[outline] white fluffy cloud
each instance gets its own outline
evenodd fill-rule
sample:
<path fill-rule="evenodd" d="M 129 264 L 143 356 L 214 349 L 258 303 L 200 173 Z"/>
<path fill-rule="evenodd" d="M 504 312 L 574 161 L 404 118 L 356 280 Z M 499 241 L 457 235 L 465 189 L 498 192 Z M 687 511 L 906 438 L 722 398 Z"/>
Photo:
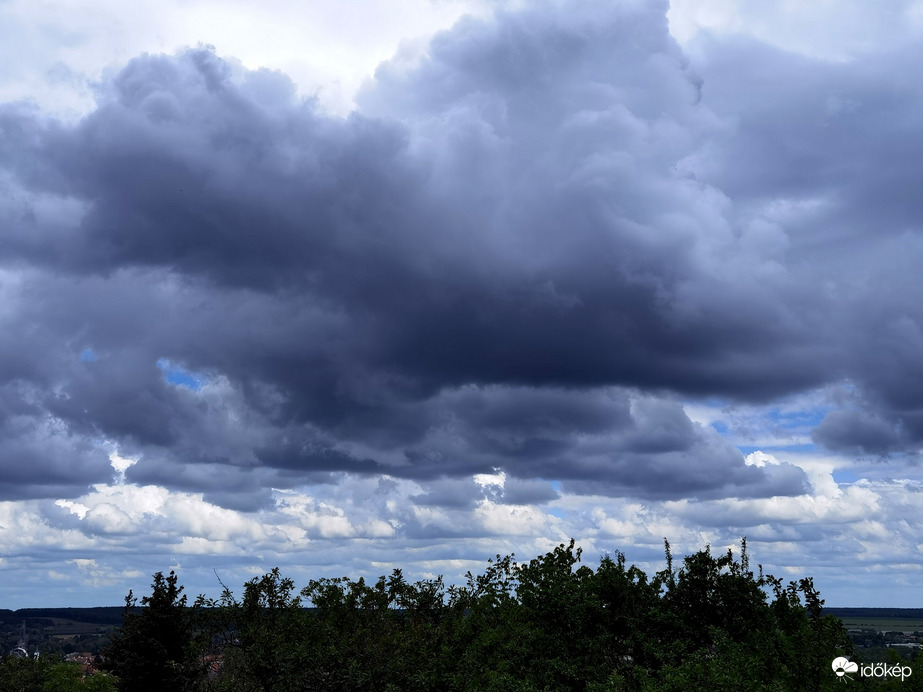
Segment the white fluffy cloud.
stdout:
<path fill-rule="evenodd" d="M 93 108 L 94 86 L 109 71 L 141 53 L 171 52 L 179 48 L 208 44 L 252 69 L 262 67 L 283 71 L 295 80 L 304 95 L 317 96 L 326 108 L 342 114 L 352 109 L 355 91 L 371 75 L 377 64 L 391 56 L 405 41 L 407 50 L 435 31 L 447 28 L 463 14 L 485 14 L 490 4 L 479 0 L 402 0 L 398 2 L 355 1 L 348 3 L 308 3 L 285 0 L 262 2 L 193 0 L 141 1 L 128 5 L 112 0 L 30 2 L 26 0 L 11 0 L 0 5 L 0 96 L 3 101 L 26 98 L 51 111 L 73 118 Z"/>
<path fill-rule="evenodd" d="M 489 495 L 506 481 L 502 476 L 480 476 L 471 483 L 482 491 L 477 501 L 462 508 L 416 504 L 427 497 L 418 484 L 409 481 L 344 478 L 341 483 L 277 492 L 274 507 L 254 513 L 225 509 L 209 503 L 199 494 L 128 484 L 99 485 L 75 501 L 3 503 L 0 507 L 0 533 L 12 574 L 27 574 L 40 567 L 52 573 L 65 598 L 87 603 L 111 602 L 118 589 L 141 591 L 148 575 L 138 567 L 177 568 L 192 591 L 215 592 L 214 568 L 224 579 L 245 579 L 278 564 L 299 578 L 344 572 L 372 577 L 398 566 L 418 577 L 445 574 L 450 581 L 460 581 L 465 571 L 481 569 L 495 552 L 512 552 L 525 560 L 575 536 L 584 548 L 584 559 L 593 564 L 601 554 L 622 551 L 650 572 L 663 569 L 663 539 L 668 538 L 676 555 L 695 551 L 709 542 L 715 551 L 737 546 L 741 537 L 747 537 L 751 555 L 777 576 L 815 575 L 830 605 L 853 603 L 857 592 L 876 604 L 885 602 L 863 585 L 888 567 L 896 585 L 888 597 L 912 598 L 912 576 L 921 568 L 920 539 L 912 519 L 923 509 L 923 485 L 913 480 L 836 484 L 830 474 L 837 461 L 794 454 L 787 461 L 801 464 L 814 482 L 809 492 L 793 497 L 740 499 L 643 501 L 564 493 L 546 506 L 498 503 Z M 65 560 L 79 568 L 75 571 L 60 567 Z"/>

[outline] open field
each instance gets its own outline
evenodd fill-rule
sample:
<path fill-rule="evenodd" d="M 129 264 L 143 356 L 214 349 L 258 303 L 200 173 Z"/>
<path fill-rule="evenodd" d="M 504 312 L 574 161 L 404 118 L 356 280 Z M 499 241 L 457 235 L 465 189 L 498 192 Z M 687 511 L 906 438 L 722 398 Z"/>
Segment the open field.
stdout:
<path fill-rule="evenodd" d="M 855 616 L 853 617 L 840 617 L 846 628 L 855 628 L 872 629 L 878 631 L 906 631 L 910 632 L 919 631 L 923 632 L 923 618 L 894 618 L 872 617 Z"/>

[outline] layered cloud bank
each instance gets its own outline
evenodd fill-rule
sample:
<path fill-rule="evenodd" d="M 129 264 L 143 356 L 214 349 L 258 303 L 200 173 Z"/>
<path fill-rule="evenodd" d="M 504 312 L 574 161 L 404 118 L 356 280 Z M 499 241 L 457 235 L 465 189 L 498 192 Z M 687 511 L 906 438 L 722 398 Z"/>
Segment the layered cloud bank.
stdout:
<path fill-rule="evenodd" d="M 916 462 L 923 433 L 921 310 L 915 289 L 920 259 L 917 130 L 922 105 L 899 67 L 915 59 L 918 48 L 906 41 L 832 60 L 739 33 L 703 33 L 683 50 L 670 33 L 665 4 L 546 3 L 462 20 L 418 49 L 408 44 L 366 81 L 349 116 L 331 115 L 278 70 L 252 70 L 208 47 L 137 57 L 98 86 L 97 107 L 80 120 L 65 123 L 20 102 L 0 106 L 0 452 L 6 567 L 68 579 L 68 560 L 107 596 L 168 561 L 210 574 L 213 566 L 244 572 L 284 563 L 368 573 L 393 562 L 451 576 L 503 549 L 532 553 L 574 535 L 591 551 L 626 550 L 630 559 L 655 562 L 663 535 L 688 550 L 749 535 L 762 562 L 817 575 L 839 599 L 871 603 L 884 571 L 898 595 L 921 564 L 920 536 L 907 521 L 919 508 Z"/>

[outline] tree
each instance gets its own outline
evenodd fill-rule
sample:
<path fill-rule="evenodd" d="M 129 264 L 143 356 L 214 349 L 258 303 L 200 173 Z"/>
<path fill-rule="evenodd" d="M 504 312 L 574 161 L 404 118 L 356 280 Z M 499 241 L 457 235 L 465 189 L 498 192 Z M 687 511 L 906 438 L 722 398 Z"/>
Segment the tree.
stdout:
<path fill-rule="evenodd" d="M 126 600 L 125 622 L 109 651 L 113 670 L 122 676 L 120 690 L 207 690 L 226 692 L 399 692 L 535 692 L 553 690 L 666 692 L 692 689 L 725 690 L 831 690 L 839 683 L 828 667 L 834 656 L 852 654 L 842 622 L 822 614 L 822 603 L 810 577 L 789 583 L 750 570 L 745 540 L 737 557 L 730 551 L 715 556 L 708 547 L 683 559 L 677 570 L 666 542 L 667 567 L 650 579 L 640 568 L 626 565 L 624 554 L 602 558 L 597 571 L 581 564 L 581 551 L 572 541 L 523 564 L 497 554 L 481 575 L 467 574 L 467 585 L 445 588 L 441 578 L 409 583 L 398 568 L 374 581 L 344 577 L 311 580 L 298 596 L 293 582 L 276 569 L 246 583 L 240 601 L 226 586 L 219 600 L 200 599 L 189 609 L 174 576 L 154 575 L 153 592 L 138 608 L 131 592 Z M 223 664 L 212 677 L 201 675 L 204 650 L 222 656 Z M 25 667 L 10 671 L 25 676 L 33 672 Z"/>
<path fill-rule="evenodd" d="M 165 578 L 161 571 L 153 575 L 152 594 L 142 598 L 140 610 L 132 591 L 126 596 L 122 627 L 114 634 L 110 645 L 105 652 L 106 665 L 118 678 L 120 692 L 148 691 L 156 689 L 180 692 L 192 689 L 204 671 L 194 644 L 194 613 L 187 606 L 186 596 L 182 595 L 183 587 L 178 585 L 176 573 L 172 571 Z"/>
<path fill-rule="evenodd" d="M 116 692 L 116 679 L 102 672 L 85 676 L 82 665 L 63 661 L 60 657 L 44 655 L 37 659 L 32 657 L 22 659 L 11 656 L 0 658 L 0 690 L 20 692 Z"/>

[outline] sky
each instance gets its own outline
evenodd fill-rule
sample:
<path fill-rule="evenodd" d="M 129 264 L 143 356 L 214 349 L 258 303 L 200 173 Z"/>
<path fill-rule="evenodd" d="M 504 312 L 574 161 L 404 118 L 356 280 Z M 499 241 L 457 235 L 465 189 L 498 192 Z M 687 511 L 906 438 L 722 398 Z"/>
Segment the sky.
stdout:
<path fill-rule="evenodd" d="M 0 607 L 119 605 L 130 588 L 143 596 L 154 572 L 175 569 L 188 594 L 215 594 L 278 567 L 300 587 L 321 576 L 376 577 L 398 567 L 409 577 L 460 583 L 498 553 L 528 560 L 574 537 L 590 566 L 618 551 L 650 574 L 664 568 L 664 537 L 677 557 L 709 546 L 719 553 L 747 538 L 751 562 L 786 580 L 812 576 L 828 606 L 922 607 L 923 305 L 919 280 L 923 249 L 923 88 L 916 66 L 923 57 L 923 2 L 704 0 L 592 2 L 585 0 L 403 0 L 331 2 L 212 0 L 0 0 Z"/>

